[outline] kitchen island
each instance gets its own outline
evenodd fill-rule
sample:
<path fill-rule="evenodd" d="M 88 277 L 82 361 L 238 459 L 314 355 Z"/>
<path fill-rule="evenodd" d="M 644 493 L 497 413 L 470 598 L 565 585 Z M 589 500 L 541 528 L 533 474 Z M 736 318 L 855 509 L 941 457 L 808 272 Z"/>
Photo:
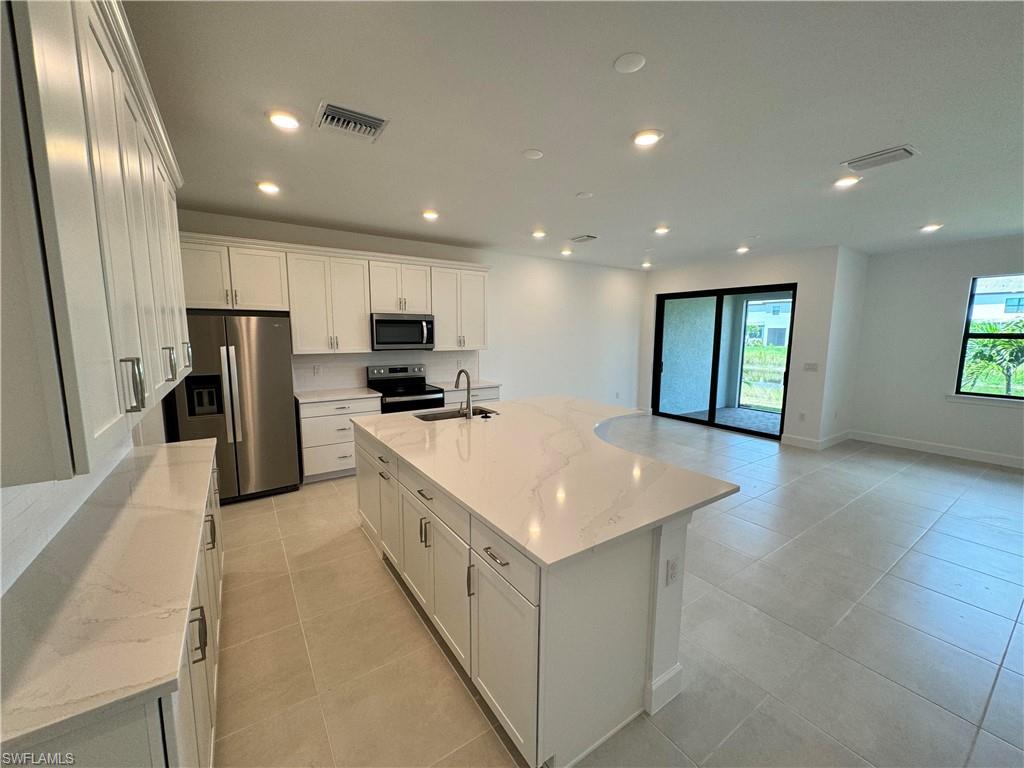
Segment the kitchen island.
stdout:
<path fill-rule="evenodd" d="M 390 562 L 530 766 L 573 764 L 644 710 L 653 713 L 680 692 L 681 676 L 678 652 L 685 530 L 693 510 L 738 491 L 736 485 L 635 454 L 605 442 L 598 434 L 601 423 L 636 411 L 571 398 L 553 397 L 488 404 L 495 416 L 426 421 L 407 413 L 354 417 L 359 508 L 364 531 L 382 556 Z"/>

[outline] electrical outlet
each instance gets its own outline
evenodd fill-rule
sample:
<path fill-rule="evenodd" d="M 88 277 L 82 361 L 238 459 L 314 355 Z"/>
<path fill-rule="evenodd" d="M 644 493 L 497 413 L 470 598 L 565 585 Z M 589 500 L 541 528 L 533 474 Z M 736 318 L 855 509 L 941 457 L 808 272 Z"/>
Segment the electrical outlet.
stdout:
<path fill-rule="evenodd" d="M 312 375 L 315 377 L 320 376 L 322 371 L 321 365 L 315 363 L 312 367 Z"/>
<path fill-rule="evenodd" d="M 456 364 L 457 369 L 462 369 L 463 367 L 462 361 L 461 359 L 457 359 Z"/>
<path fill-rule="evenodd" d="M 818 372 L 819 367 L 817 362 L 803 362 L 803 370 L 809 372 Z"/>
<path fill-rule="evenodd" d="M 620 394 L 619 392 L 615 392 L 615 399 L 618 400 L 620 399 Z"/>
<path fill-rule="evenodd" d="M 670 585 L 679 579 L 679 561 L 678 556 L 674 556 L 666 561 L 666 586 Z"/>
<path fill-rule="evenodd" d="M 804 412 L 799 412 L 799 421 L 805 421 L 806 419 L 806 413 Z"/>

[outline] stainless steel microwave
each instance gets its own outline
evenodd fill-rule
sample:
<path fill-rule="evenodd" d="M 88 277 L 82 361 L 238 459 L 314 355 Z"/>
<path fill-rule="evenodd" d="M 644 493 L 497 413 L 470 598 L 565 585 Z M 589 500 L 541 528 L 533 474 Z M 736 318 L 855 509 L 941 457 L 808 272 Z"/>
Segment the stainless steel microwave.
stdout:
<path fill-rule="evenodd" d="M 434 316 L 429 314 L 408 314 L 375 313 L 371 315 L 371 337 L 373 350 L 432 350 L 434 346 Z"/>

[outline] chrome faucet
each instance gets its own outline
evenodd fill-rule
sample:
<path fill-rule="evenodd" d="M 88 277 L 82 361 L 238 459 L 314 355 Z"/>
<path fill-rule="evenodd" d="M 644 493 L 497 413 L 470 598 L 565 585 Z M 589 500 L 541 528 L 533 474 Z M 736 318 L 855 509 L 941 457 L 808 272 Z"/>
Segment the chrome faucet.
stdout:
<path fill-rule="evenodd" d="M 466 419 L 471 419 L 473 414 L 472 395 L 471 379 L 469 372 L 465 369 L 460 369 L 457 374 L 455 382 L 455 388 L 458 389 L 462 376 L 465 375 L 466 379 L 466 401 L 464 405 L 460 406 L 460 413 L 464 413 Z"/>

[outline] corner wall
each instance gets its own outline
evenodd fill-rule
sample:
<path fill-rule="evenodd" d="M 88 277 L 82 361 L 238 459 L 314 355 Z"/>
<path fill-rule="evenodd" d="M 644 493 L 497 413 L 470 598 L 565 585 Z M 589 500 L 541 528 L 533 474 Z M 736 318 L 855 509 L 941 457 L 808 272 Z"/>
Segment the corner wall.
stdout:
<path fill-rule="evenodd" d="M 860 353 L 868 263 L 868 256 L 840 246 L 838 250 L 831 318 L 829 329 L 827 361 L 824 370 L 824 383 L 821 430 L 821 448 L 837 443 L 849 437 L 849 431 L 854 428 L 856 416 L 856 383 Z"/>
<path fill-rule="evenodd" d="M 964 321 L 972 277 L 1024 272 L 1024 237 L 1013 236 L 926 247 L 917 250 L 872 256 L 868 260 L 861 348 L 856 378 L 855 437 L 977 460 L 1022 466 L 1024 450 L 1024 408 L 1019 404 L 953 401 L 947 399 L 955 390 Z"/>

